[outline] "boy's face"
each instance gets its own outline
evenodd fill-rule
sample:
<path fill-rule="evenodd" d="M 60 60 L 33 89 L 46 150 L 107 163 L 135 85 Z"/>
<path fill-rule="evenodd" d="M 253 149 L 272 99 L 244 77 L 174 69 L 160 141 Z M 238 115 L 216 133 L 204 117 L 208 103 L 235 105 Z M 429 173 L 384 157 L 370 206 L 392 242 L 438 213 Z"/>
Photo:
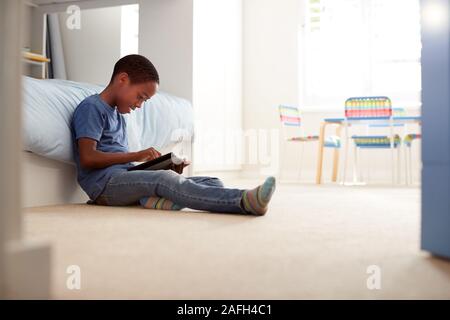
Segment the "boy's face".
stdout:
<path fill-rule="evenodd" d="M 122 73 L 118 75 L 117 80 L 116 103 L 118 111 L 123 114 L 129 113 L 134 109 L 142 107 L 143 102 L 149 99 L 156 93 L 158 89 L 158 85 L 156 82 L 152 81 L 141 83 L 132 84 L 127 74 L 126 73 Z"/>

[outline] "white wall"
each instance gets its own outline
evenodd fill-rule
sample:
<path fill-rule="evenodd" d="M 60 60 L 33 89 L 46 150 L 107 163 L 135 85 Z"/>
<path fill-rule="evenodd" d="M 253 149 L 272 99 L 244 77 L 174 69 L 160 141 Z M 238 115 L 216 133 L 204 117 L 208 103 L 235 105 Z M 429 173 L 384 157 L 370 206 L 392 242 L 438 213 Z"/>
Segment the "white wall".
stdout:
<path fill-rule="evenodd" d="M 116 7 L 93 9 L 86 9 L 81 11 L 81 29 L 68 29 L 66 26 L 67 13 L 59 13 L 60 19 L 61 33 L 68 79 L 73 81 L 86 82 L 107 85 L 109 82 L 115 62 L 120 58 L 121 30 L 121 6 Z"/>
<path fill-rule="evenodd" d="M 167 92 L 192 101 L 193 93 L 193 6 L 193 0 L 156 0 L 148 1 L 141 0 L 139 3 L 140 16 L 139 27 L 139 53 L 147 57 L 155 66 L 159 73 L 161 82 L 160 89 Z"/>
<path fill-rule="evenodd" d="M 280 103 L 297 105 L 298 101 L 298 84 L 297 59 L 298 54 L 297 39 L 299 0 L 285 0 L 281 2 L 272 0 L 244 0 L 244 9 L 243 39 L 244 47 L 243 67 L 244 77 L 244 108 L 243 117 L 245 130 L 260 129 L 277 129 L 279 124 L 277 107 Z M 252 165 L 246 164 L 244 168 L 244 175 L 254 174 L 258 176 L 260 165 Z M 288 161 L 292 167 L 294 161 Z"/>
<path fill-rule="evenodd" d="M 238 153 L 236 141 L 227 138 L 242 130 L 242 0 L 194 0 L 194 31 L 193 102 L 195 114 L 196 136 L 194 147 L 195 171 L 220 170 L 237 170 L 241 168 L 238 158 Z"/>

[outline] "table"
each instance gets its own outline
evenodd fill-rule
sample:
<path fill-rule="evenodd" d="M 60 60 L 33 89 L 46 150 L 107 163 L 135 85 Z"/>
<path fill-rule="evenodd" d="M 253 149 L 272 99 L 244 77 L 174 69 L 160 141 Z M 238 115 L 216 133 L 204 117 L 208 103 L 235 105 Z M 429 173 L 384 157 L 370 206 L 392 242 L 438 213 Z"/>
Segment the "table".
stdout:
<path fill-rule="evenodd" d="M 336 127 L 336 135 L 341 137 L 342 128 L 344 128 L 345 134 L 344 146 L 345 152 L 345 156 L 347 156 L 348 150 L 348 128 L 352 125 L 368 125 L 385 126 L 390 128 L 390 136 L 394 137 L 393 130 L 394 126 L 409 124 L 421 124 L 421 116 L 393 116 L 395 117 L 377 118 L 324 118 L 321 124 L 319 134 L 319 142 L 316 177 L 316 184 L 321 184 L 322 180 L 322 175 L 323 159 L 325 135 L 327 127 L 332 125 Z M 339 148 L 335 148 L 334 152 L 332 180 L 333 182 L 337 182 L 337 174 L 339 162 Z M 393 138 L 391 139 L 391 142 L 392 158 L 394 154 Z M 346 165 L 343 170 L 346 171 Z M 345 180 L 345 173 L 344 178 Z"/>

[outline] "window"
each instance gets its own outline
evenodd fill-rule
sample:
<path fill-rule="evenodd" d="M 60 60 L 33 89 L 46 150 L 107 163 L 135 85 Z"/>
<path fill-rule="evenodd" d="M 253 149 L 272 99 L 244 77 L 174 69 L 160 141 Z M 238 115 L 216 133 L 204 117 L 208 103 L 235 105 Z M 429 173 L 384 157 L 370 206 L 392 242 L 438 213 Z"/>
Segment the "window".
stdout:
<path fill-rule="evenodd" d="M 139 4 L 134 4 L 132 5 L 125 5 L 121 7 L 121 57 L 130 54 L 134 54 L 138 53 L 139 29 Z"/>
<path fill-rule="evenodd" d="M 350 96 L 389 96 L 397 107 L 420 107 L 421 75 L 420 55 L 421 51 L 420 26 L 420 0 L 299 0 L 305 3 L 305 21 L 300 33 L 300 97 L 304 98 L 300 104 L 313 107 L 342 108 L 343 102 Z"/>

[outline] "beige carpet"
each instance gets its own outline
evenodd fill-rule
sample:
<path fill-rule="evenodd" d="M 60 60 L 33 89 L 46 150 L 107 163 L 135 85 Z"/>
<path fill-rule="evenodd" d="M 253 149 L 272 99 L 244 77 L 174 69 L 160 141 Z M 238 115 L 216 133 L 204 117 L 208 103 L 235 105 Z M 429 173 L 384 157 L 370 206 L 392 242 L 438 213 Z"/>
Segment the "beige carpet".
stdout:
<path fill-rule="evenodd" d="M 416 188 L 318 186 L 286 184 L 278 186 L 269 213 L 264 217 L 254 217 L 181 211 L 177 213 L 131 208 L 112 208 L 81 205 L 43 207 L 26 209 L 25 228 L 27 238 L 48 239 L 53 244 L 52 278 L 53 298 L 140 298 L 227 299 L 280 299 L 355 298 L 359 299 L 400 298 L 450 298 L 450 261 L 433 257 L 419 250 L 420 222 L 420 190 Z M 381 290 L 369 290 L 366 285 L 367 269 L 371 264 L 381 267 Z M 68 290 L 66 268 L 71 265 L 79 265 L 81 269 L 81 290 Z M 249 181 L 234 181 L 233 185 L 252 186 Z"/>

